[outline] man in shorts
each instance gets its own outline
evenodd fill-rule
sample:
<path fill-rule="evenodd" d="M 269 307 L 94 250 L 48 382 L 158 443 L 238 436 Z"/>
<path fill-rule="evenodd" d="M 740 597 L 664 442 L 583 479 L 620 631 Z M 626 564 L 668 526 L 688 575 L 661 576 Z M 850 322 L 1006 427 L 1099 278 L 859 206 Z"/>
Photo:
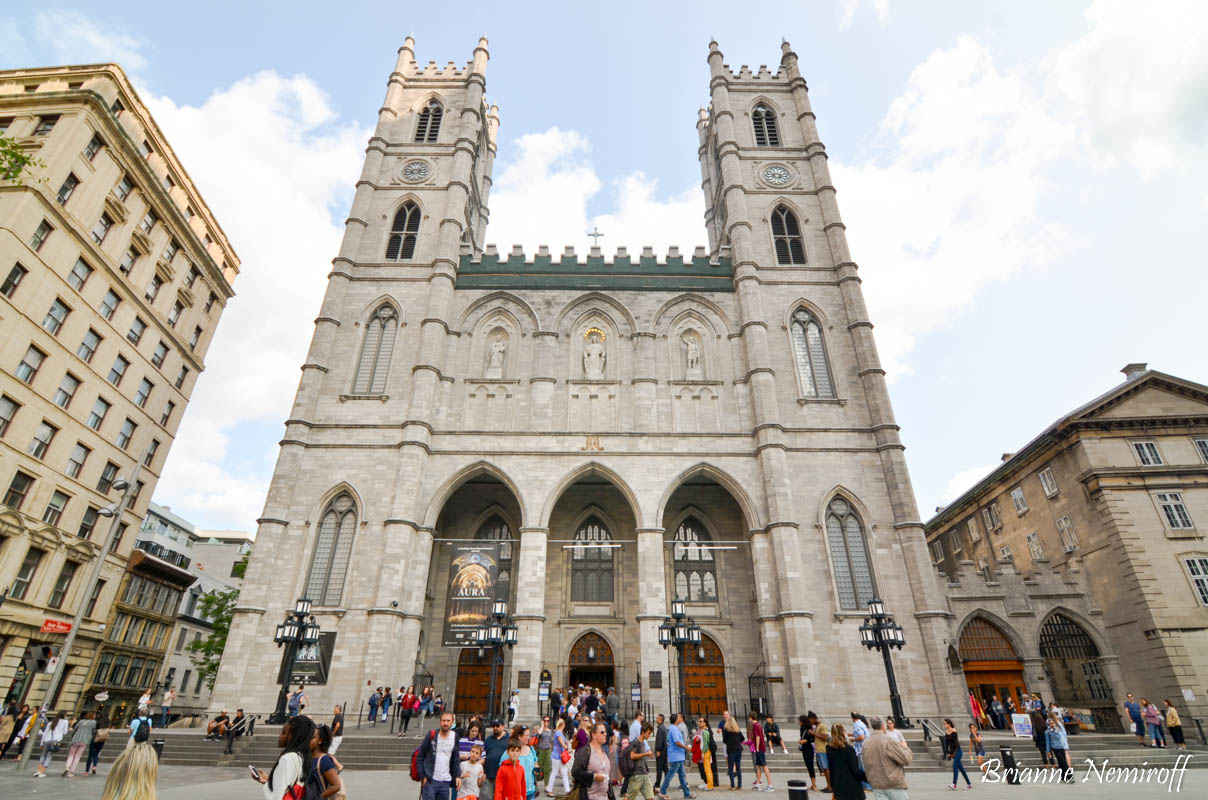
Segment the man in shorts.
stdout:
<path fill-rule="evenodd" d="M 649 760 L 656 756 L 649 744 L 649 740 L 654 731 L 654 725 L 642 721 L 638 738 L 629 744 L 629 755 L 633 762 L 633 771 L 627 780 L 626 800 L 634 800 L 639 796 L 647 800 L 654 800 L 654 789 L 649 776 Z"/>

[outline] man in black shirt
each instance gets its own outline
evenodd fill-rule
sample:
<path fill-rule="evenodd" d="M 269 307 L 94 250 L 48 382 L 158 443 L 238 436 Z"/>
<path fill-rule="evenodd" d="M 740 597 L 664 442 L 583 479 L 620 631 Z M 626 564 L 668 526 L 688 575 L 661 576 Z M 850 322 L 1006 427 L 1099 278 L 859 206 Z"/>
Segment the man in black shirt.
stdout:
<path fill-rule="evenodd" d="M 495 782 L 501 759 L 507 748 L 508 736 L 501 719 L 496 717 L 492 721 L 492 732 L 484 738 L 484 767 L 485 781 L 479 786 L 478 796 L 479 800 L 493 800 Z"/>
<path fill-rule="evenodd" d="M 249 720 L 245 717 L 243 709 L 239 708 L 237 712 L 226 732 L 225 739 L 226 743 L 224 754 L 233 754 L 233 745 L 236 738 L 243 735 L 246 731 L 246 726 Z"/>
<path fill-rule="evenodd" d="M 332 735 L 332 740 L 328 753 L 334 757 L 342 741 L 344 720 L 341 706 L 337 705 L 334 708 L 334 715 L 331 727 Z"/>
<path fill-rule="evenodd" d="M 656 738 L 655 743 L 656 765 L 656 777 L 655 786 L 661 787 L 664 774 L 668 771 L 667 750 L 667 727 L 664 714 L 659 713 L 656 718 Z"/>

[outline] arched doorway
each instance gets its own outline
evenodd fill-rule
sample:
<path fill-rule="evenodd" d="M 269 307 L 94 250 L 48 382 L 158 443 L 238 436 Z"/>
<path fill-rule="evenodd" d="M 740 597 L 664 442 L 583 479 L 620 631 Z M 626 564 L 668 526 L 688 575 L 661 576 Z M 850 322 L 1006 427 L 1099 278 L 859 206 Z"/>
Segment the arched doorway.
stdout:
<path fill-rule="evenodd" d="M 1041 627 L 1039 648 L 1053 696 L 1052 700 L 1067 710 L 1075 709 L 1089 712 L 1097 732 L 1123 733 L 1123 728 L 1111 688 L 1101 668 L 1099 649 L 1090 635 L 1079 623 L 1058 611 L 1048 617 Z"/>
<path fill-rule="evenodd" d="M 569 671 L 567 688 L 576 687 L 581 684 L 586 687 L 599 689 L 603 693 L 607 688 L 615 686 L 614 659 L 612 648 L 602 636 L 594 632 L 589 632 L 582 635 L 571 648 L 568 660 Z"/>
<path fill-rule="evenodd" d="M 724 657 L 720 648 L 712 638 L 702 633 L 701 642 L 698 648 L 684 648 L 685 664 L 684 666 L 688 711 L 693 717 L 703 715 L 710 717 L 720 715 L 727 707 L 727 696 Z"/>
<path fill-rule="evenodd" d="M 984 617 L 975 617 L 966 624 L 961 633 L 958 644 L 958 652 L 969 692 L 975 696 L 984 708 L 996 697 L 1005 705 L 1008 698 L 1014 699 L 1017 708 L 1023 708 L 1027 690 L 1024 678 L 1023 664 L 1009 639 L 999 627 Z M 1009 719 L 1005 719 L 1003 724 L 1009 724 Z"/>
<path fill-rule="evenodd" d="M 456 688 L 453 710 L 459 715 L 476 714 L 486 714 L 489 696 L 491 651 L 474 648 L 463 648 L 459 654 Z M 504 695 L 503 682 L 504 673 L 502 663 L 495 666 L 496 674 L 496 712 L 502 704 L 499 698 Z"/>

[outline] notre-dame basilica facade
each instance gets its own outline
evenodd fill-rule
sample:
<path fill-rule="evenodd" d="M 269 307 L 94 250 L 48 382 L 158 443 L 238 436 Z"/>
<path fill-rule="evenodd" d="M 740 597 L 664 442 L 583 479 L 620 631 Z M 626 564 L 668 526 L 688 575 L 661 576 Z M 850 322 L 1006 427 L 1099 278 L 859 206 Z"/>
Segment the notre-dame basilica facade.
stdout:
<path fill-rule="evenodd" d="M 952 620 L 927 548 L 861 287 L 798 59 L 786 42 L 777 71 L 731 70 L 715 42 L 708 50 L 710 102 L 696 120 L 708 246 L 688 251 L 530 252 L 485 243 L 499 112 L 484 101 L 488 48 L 483 38 L 465 66 L 417 65 L 411 38 L 398 53 L 306 358 L 213 697 L 216 707 L 271 708 L 283 670 L 273 631 L 297 597 L 308 597 L 323 634 L 308 693 L 315 708 L 359 707 L 372 687 L 430 681 L 456 710 L 485 706 L 487 664 L 476 647 L 449 647 L 441 634 L 449 611 L 450 564 L 459 542 L 498 542 L 495 586 L 519 632 L 501 674 L 501 687 L 520 690 L 521 718 L 532 718 L 543 671 L 556 687 L 583 682 L 630 691 L 638 683 L 643 702 L 668 710 L 679 695 L 677 654 L 659 645 L 658 629 L 678 596 L 703 632 L 701 644 L 684 652 L 689 708 L 713 714 L 762 702 L 778 714 L 886 712 L 890 697 L 881 656 L 859 645 L 868 600 L 877 595 L 904 628 L 905 647 L 893 657 L 907 715 L 954 713 L 962 704 L 963 679 L 946 665 Z"/>

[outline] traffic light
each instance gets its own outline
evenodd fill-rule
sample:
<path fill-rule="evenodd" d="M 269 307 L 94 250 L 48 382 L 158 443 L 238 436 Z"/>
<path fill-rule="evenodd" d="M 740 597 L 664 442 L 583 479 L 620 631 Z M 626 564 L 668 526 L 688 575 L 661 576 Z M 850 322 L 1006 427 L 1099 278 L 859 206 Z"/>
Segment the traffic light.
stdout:
<path fill-rule="evenodd" d="M 58 645 L 40 644 L 36 644 L 25 647 L 22 663 L 27 672 L 34 672 L 39 673 L 52 671 L 60 649 Z"/>

